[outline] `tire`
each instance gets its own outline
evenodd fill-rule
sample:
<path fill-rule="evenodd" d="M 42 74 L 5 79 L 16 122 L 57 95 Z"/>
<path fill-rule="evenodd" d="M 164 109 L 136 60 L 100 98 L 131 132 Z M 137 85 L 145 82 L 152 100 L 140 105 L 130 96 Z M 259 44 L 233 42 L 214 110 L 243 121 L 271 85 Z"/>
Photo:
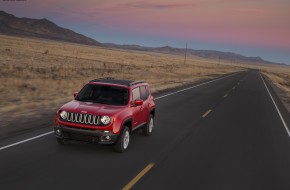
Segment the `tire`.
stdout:
<path fill-rule="evenodd" d="M 154 126 L 154 118 L 152 114 L 150 114 L 148 121 L 146 125 L 145 127 L 144 125 L 143 131 L 143 135 L 148 136 L 150 136 L 152 133 Z"/>
<path fill-rule="evenodd" d="M 64 139 L 56 138 L 56 139 L 58 143 L 58 144 L 63 145 L 67 144 L 66 143 Z"/>
<path fill-rule="evenodd" d="M 130 131 L 128 127 L 126 126 L 124 126 L 121 132 L 115 145 L 114 146 L 115 151 L 122 153 L 126 151 L 128 148 L 130 140 Z"/>

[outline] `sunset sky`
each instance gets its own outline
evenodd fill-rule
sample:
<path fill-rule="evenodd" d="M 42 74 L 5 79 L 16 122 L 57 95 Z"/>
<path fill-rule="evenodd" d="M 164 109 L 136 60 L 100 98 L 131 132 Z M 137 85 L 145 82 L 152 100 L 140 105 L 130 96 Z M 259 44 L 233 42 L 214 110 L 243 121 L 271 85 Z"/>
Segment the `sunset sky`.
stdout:
<path fill-rule="evenodd" d="M 187 41 L 190 49 L 206 49 L 235 52 L 248 56 L 260 56 L 266 60 L 290 64 L 290 0 L 174 0 L 139 0 L 135 1 L 131 0 L 84 0 L 80 1 L 74 0 L 34 0 L 18 1 L 0 0 L 0 9 L 13 14 L 19 17 L 42 18 L 46 18 L 54 22 L 60 26 L 69 28 L 75 31 L 93 38 L 101 42 L 111 42 L 121 44 L 137 44 L 145 46 L 165 46 L 184 47 Z"/>

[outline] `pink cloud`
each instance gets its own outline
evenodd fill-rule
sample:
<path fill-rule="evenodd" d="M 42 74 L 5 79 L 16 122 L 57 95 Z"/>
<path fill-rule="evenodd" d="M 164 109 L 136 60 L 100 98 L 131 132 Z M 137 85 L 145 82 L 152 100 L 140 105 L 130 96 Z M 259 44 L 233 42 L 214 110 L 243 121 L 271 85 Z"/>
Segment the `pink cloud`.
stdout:
<path fill-rule="evenodd" d="M 195 3 L 176 3 L 168 2 L 162 3 L 158 2 L 140 1 L 136 1 L 138 2 L 130 2 L 122 5 L 125 7 L 127 7 L 125 6 L 137 8 L 144 9 L 167 9 L 182 8 L 190 6 L 195 6 Z"/>

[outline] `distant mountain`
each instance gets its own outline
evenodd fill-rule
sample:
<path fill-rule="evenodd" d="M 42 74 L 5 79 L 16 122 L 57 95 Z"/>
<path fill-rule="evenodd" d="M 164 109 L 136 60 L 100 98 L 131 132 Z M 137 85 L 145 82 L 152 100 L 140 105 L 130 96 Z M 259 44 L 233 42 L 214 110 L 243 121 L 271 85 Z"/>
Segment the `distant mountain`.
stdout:
<path fill-rule="evenodd" d="M 267 61 L 266 61 L 262 59 L 262 58 L 258 56 L 254 57 L 248 57 L 238 54 L 230 52 L 225 52 L 210 50 L 189 50 L 189 52 L 193 55 L 199 56 L 199 57 L 216 59 L 234 61 L 232 62 L 239 61 L 251 62 L 268 63 L 272 63 Z"/>
<path fill-rule="evenodd" d="M 198 56 L 199 57 L 213 59 L 225 60 L 233 62 L 257 62 L 255 63 L 278 64 L 276 63 L 267 61 L 258 56 L 254 57 L 249 57 L 234 53 L 230 52 L 224 52 L 212 50 L 200 50 L 188 49 L 187 52 L 188 55 Z M 168 46 L 154 48 L 150 47 L 145 47 L 137 45 L 119 45 L 111 43 L 104 43 L 105 46 L 110 47 L 132 50 L 143 51 L 160 53 L 171 54 L 180 55 L 184 55 L 186 50 L 185 48 L 176 48 Z"/>
<path fill-rule="evenodd" d="M 146 47 L 138 45 L 122 45 L 111 43 L 103 43 L 104 46 L 112 48 L 126 49 L 131 50 L 143 51 L 147 51 L 151 49 L 155 49 L 154 48 Z"/>
<path fill-rule="evenodd" d="M 93 39 L 92 39 L 81 34 L 75 32 L 71 30 L 57 26 L 56 24 L 44 18 L 45 19 L 19 18 L 11 14 L 9 14 L 3 11 L 0 11 L 0 34 L 10 35 L 17 36 L 25 37 L 42 38 L 53 40 L 57 40 L 70 42 L 91 45 L 95 45 L 102 46 L 102 44 Z"/>

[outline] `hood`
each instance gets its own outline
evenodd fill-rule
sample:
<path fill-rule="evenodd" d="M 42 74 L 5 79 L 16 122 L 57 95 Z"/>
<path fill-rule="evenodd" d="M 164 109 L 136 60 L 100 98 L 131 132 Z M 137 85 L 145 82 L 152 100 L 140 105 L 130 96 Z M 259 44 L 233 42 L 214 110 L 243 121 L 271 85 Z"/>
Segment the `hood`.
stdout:
<path fill-rule="evenodd" d="M 118 106 L 101 104 L 97 103 L 87 102 L 82 102 L 74 100 L 72 100 L 61 107 L 60 110 L 63 110 L 71 112 L 80 113 L 84 113 L 96 115 L 106 115 L 111 116 L 116 114 L 123 110 L 125 106 Z"/>

